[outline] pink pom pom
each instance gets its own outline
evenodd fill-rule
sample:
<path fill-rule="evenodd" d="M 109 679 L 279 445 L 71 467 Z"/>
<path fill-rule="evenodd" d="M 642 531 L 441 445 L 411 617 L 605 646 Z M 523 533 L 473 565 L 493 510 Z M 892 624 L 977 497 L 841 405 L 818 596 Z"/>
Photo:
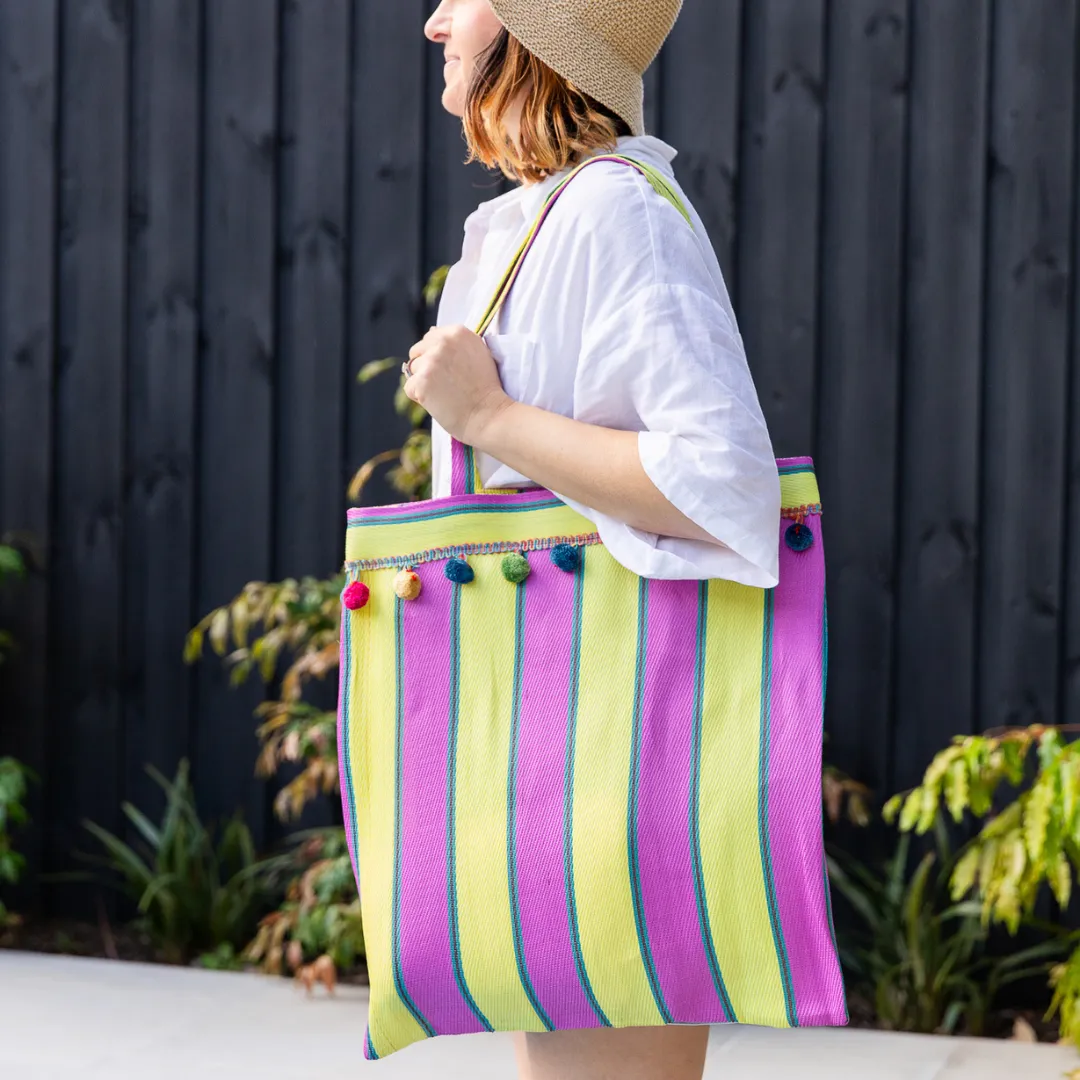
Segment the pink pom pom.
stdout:
<path fill-rule="evenodd" d="M 343 603 L 347 609 L 353 611 L 358 610 L 366 606 L 370 598 L 370 588 L 359 580 L 349 585 L 343 593 Z"/>

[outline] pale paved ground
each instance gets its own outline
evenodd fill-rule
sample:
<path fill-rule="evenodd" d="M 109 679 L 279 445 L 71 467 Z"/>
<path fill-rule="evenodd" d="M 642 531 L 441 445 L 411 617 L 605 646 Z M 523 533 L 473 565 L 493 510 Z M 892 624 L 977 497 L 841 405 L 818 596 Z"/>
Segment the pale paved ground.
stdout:
<path fill-rule="evenodd" d="M 433 1040 L 378 1063 L 363 1062 L 360 1049 L 365 1017 L 365 993 L 347 988 L 334 1000 L 304 998 L 288 982 L 249 975 L 222 974 L 100 961 L 48 957 L 0 951 L 0 1079 L 88 1078 L 96 1080 L 340 1080 L 354 1076 L 404 1080 L 431 1078 L 462 1080 L 513 1080 L 512 1053 L 506 1037 L 475 1036 Z M 777 1032 L 751 1028 L 725 1028 L 713 1032 L 708 1080 L 1049 1080 L 1080 1064 L 1080 1056 L 1065 1048 L 841 1030 Z"/>

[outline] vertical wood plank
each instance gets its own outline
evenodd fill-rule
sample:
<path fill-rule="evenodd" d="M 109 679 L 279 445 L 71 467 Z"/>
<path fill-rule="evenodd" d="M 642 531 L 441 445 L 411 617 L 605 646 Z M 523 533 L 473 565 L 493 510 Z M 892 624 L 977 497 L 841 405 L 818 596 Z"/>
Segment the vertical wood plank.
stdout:
<path fill-rule="evenodd" d="M 1072 165 L 1075 140 L 1074 89 L 1077 12 L 1076 0 L 1049 0 L 1030 6 L 998 1 L 994 11 L 994 31 L 986 339 L 985 462 L 982 508 L 983 552 L 980 621 L 980 720 L 982 727 L 1059 721 L 1059 673 L 1062 585 L 1062 549 L 1068 337 Z"/>
<path fill-rule="evenodd" d="M 122 786 L 122 617 L 125 408 L 128 40 L 131 4 L 104 0 L 65 0 L 62 6 L 61 163 L 58 325 L 56 508 L 52 569 L 56 585 L 53 595 L 57 668 L 52 683 L 58 707 L 51 745 L 64 749 L 53 758 L 51 861 L 66 863 L 77 840 L 82 845 L 81 817 L 115 830 L 119 823 Z"/>
<path fill-rule="evenodd" d="M 1072 259 L 1071 267 L 1072 287 L 1070 322 L 1070 353 L 1067 431 L 1069 440 L 1067 470 L 1066 514 L 1062 547 L 1065 558 L 1065 576 L 1064 619 L 1061 654 L 1062 719 L 1075 723 L 1080 715 L 1080 543 L 1076 542 L 1080 534 L 1080 146 L 1074 146 L 1072 183 L 1073 215 Z M 1080 69 L 1074 72 L 1075 84 L 1073 130 L 1080 121 Z"/>
<path fill-rule="evenodd" d="M 660 126 L 664 139 L 678 151 L 674 166 L 681 185 L 694 204 L 705 225 L 732 293 L 736 292 L 734 249 L 736 225 L 736 180 L 739 164 L 740 77 L 743 0 L 689 0 L 663 52 Z M 710 79 L 701 78 L 704 70 L 712 71 Z"/>
<path fill-rule="evenodd" d="M 0 144 L 6 164 L 0 165 L 0 535 L 7 533 L 38 554 L 40 564 L 30 579 L 0 598 L 0 625 L 14 633 L 21 650 L 2 670 L 4 691 L 0 708 L 0 755 L 12 754 L 34 769 L 44 784 L 49 781 L 49 618 L 48 581 L 44 561 L 52 531 L 50 500 L 53 478 L 53 421 L 54 295 L 57 38 L 57 3 L 53 0 L 13 0 L 0 6 Z M 20 848 L 29 861 L 19 904 L 32 910 L 40 904 L 38 873 L 43 869 L 44 839 L 49 824 L 41 786 L 32 787 L 28 804 L 34 827 L 20 836 Z"/>
<path fill-rule="evenodd" d="M 347 0 L 326 0 L 316 5 L 288 0 L 284 11 L 281 191 L 280 374 L 275 576 L 334 573 L 342 559 L 344 492 L 341 475 L 344 447 L 347 203 L 349 124 L 350 5 Z M 357 260 L 362 266 L 365 253 L 356 251 Z"/>
<path fill-rule="evenodd" d="M 349 0 L 327 0 L 319 5 L 287 0 L 283 9 L 282 76 L 279 317 L 280 387 L 278 398 L 276 513 L 274 579 L 335 573 L 342 560 L 345 496 L 341 467 L 345 459 L 348 202 L 350 138 L 351 17 Z M 304 809 L 303 828 L 327 825 L 337 813 L 330 800 L 317 800 Z M 331 681 L 311 686 L 308 696 L 312 703 L 329 710 L 334 707 L 336 687 Z M 270 785 L 275 792 L 296 773 L 286 768 Z"/>
<path fill-rule="evenodd" d="M 909 160 L 909 210 L 900 475 L 901 479 L 896 668 L 896 727 L 893 744 L 897 786 L 910 786 L 950 736 L 973 729 L 976 621 L 982 331 L 988 73 L 991 13 L 989 0 L 938 0 L 913 6 L 913 58 Z"/>
<path fill-rule="evenodd" d="M 159 0 L 133 6 L 132 230 L 130 250 L 129 409 L 130 484 L 125 617 L 128 689 L 125 698 L 126 797 L 151 815 L 163 804 L 163 793 L 144 771 L 148 763 L 172 777 L 180 759 L 189 754 L 192 673 L 181 661 L 185 633 L 198 618 L 192 604 L 194 537 L 195 414 L 197 394 L 201 21 L 200 6 L 187 0 Z"/>
<path fill-rule="evenodd" d="M 201 378 L 197 605 L 201 614 L 229 601 L 249 579 L 266 579 L 271 569 L 273 413 L 275 378 L 275 286 L 278 3 L 274 0 L 233 0 L 205 5 L 206 71 L 202 234 L 203 346 Z M 212 818 L 243 805 L 259 840 L 264 813 L 264 785 L 253 777 L 256 752 L 254 709 L 262 695 L 257 680 L 239 690 L 230 690 L 223 669 L 211 659 L 201 667 L 197 686 L 195 775 L 203 812 Z"/>
<path fill-rule="evenodd" d="M 348 365 L 348 464 L 350 473 L 375 454 L 396 447 L 407 433 L 407 425 L 395 415 L 392 403 L 397 381 L 394 373 L 361 387 L 354 376 L 366 362 L 385 356 L 404 356 L 420 334 L 420 282 L 441 261 L 448 261 L 446 225 L 452 204 L 465 188 L 453 188 L 465 171 L 458 162 L 464 155 L 463 142 L 457 162 L 446 143 L 436 142 L 445 156 L 437 162 L 425 158 L 425 109 L 437 110 L 442 83 L 442 50 L 424 40 L 423 23 L 430 12 L 427 0 L 398 0 L 393 4 L 362 4 L 357 8 L 354 29 L 353 145 L 351 211 L 350 351 Z M 425 253 L 422 229 L 433 222 L 434 209 L 425 216 L 424 182 L 431 184 L 431 204 L 441 216 L 428 238 L 432 245 Z M 400 500 L 385 483 L 372 483 L 364 499 L 379 502 Z M 385 41 L 395 41 L 395 61 L 388 72 L 385 63 Z M 428 91 L 424 75 L 429 67 L 439 80 Z M 377 97 L 384 105 L 374 110 L 368 104 Z M 447 117 L 444 124 L 460 128 L 460 122 Z M 446 130 L 440 125 L 438 139 L 446 138 Z"/>
<path fill-rule="evenodd" d="M 825 16 L 823 0 L 755 0 L 747 5 L 743 81 L 744 102 L 740 181 L 737 308 L 750 362 L 777 455 L 796 456 L 814 452 L 819 283 L 818 250 L 822 200 L 821 179 Z M 850 79 L 864 79 L 864 71 L 851 71 Z M 853 129 L 866 118 L 851 118 Z"/>
<path fill-rule="evenodd" d="M 893 681 L 892 661 L 895 578 L 896 465 L 902 298 L 905 108 L 907 69 L 907 5 L 905 0 L 836 0 L 827 7 L 829 30 L 822 283 L 819 459 L 825 503 L 830 585 L 830 656 L 829 712 L 835 760 L 875 787 L 889 784 L 888 753 Z"/>

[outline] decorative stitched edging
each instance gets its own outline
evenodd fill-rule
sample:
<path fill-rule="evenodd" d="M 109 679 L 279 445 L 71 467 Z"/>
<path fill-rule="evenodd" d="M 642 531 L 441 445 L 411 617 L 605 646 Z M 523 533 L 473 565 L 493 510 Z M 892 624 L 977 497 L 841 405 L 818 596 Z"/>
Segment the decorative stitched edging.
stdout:
<path fill-rule="evenodd" d="M 797 507 L 786 508 L 782 509 L 781 514 L 782 519 L 791 520 L 797 523 L 802 523 L 809 516 L 822 514 L 822 507 L 820 503 L 816 503 Z"/>
<path fill-rule="evenodd" d="M 602 543 L 599 533 L 592 533 L 577 536 L 536 538 L 522 541 L 505 541 L 458 545 L 432 549 L 407 555 L 345 562 L 344 568 L 347 574 L 352 575 L 359 572 L 386 569 L 406 569 L 427 563 L 479 554 L 503 554 L 532 551 L 549 550 L 560 545 L 583 546 L 594 546 Z M 820 503 L 782 509 L 781 518 L 801 523 L 809 516 L 822 514 L 822 507 Z"/>
<path fill-rule="evenodd" d="M 549 550 L 560 545 L 583 546 L 593 546 L 602 543 L 598 532 L 571 537 L 550 537 L 511 542 L 507 541 L 467 544 L 438 548 L 408 555 L 345 562 L 344 570 L 351 576 L 357 572 L 384 569 L 404 569 L 427 563 L 471 555 L 490 554 L 503 554 L 532 551 Z"/>

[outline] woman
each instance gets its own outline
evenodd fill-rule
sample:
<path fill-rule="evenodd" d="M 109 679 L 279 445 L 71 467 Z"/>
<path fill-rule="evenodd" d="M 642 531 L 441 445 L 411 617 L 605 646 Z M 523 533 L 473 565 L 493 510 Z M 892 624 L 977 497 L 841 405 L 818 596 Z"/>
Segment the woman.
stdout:
<path fill-rule="evenodd" d="M 427 23 L 426 36 L 446 51 L 444 108 L 461 118 L 473 157 L 521 182 L 520 187 L 481 206 L 467 221 L 462 257 L 447 279 L 437 325 L 408 354 L 406 392 L 433 416 L 434 495 L 449 494 L 450 438 L 475 447 L 485 488 L 543 485 L 591 520 L 613 556 L 640 576 L 675 579 L 725 578 L 763 589 L 777 584 L 780 493 L 777 467 L 719 266 L 697 213 L 688 209 L 692 225 L 635 170 L 615 162 L 597 162 L 574 179 L 545 224 L 493 332 L 480 339 L 465 327 L 478 324 L 499 280 L 547 197 L 569 169 L 590 156 L 615 151 L 659 169 L 674 185 L 671 148 L 643 134 L 643 75 L 676 22 L 680 0 L 444 0 Z M 668 1028 L 557 1032 L 518 1037 L 519 1065 L 526 1080 L 698 1079 L 704 1067 L 707 1027 L 672 1026 Z"/>

